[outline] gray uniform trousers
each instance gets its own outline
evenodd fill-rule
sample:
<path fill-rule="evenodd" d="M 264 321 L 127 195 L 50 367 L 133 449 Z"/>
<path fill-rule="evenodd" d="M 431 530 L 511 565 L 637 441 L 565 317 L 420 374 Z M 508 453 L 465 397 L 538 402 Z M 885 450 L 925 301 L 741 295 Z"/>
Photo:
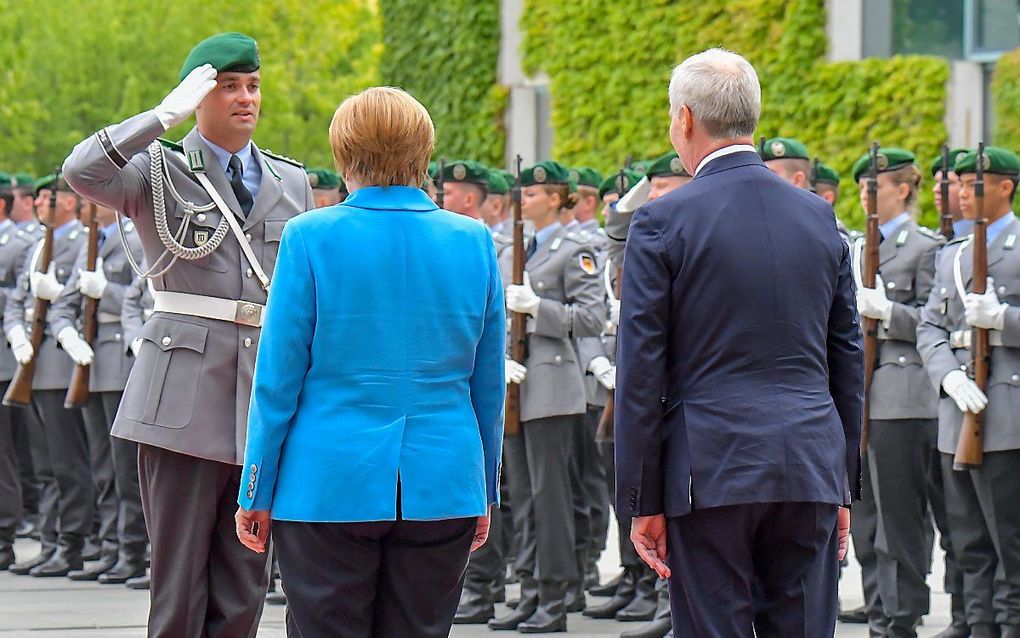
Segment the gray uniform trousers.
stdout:
<path fill-rule="evenodd" d="M 945 487 L 942 472 L 942 456 L 937 447 L 936 442 L 933 438 L 930 449 L 927 486 L 928 500 L 934 522 L 939 532 L 939 544 L 944 553 L 944 578 L 943 583 L 944 591 L 952 596 L 952 607 L 951 611 L 953 619 L 965 617 L 963 602 L 963 575 L 951 540 L 950 527 L 946 503 Z"/>
<path fill-rule="evenodd" d="M 853 504 L 853 513 L 851 521 L 851 533 L 855 556 L 861 567 L 864 606 L 869 616 L 869 630 L 871 638 L 883 638 L 885 631 L 885 618 L 879 593 L 877 561 L 875 546 L 878 518 L 871 468 L 870 453 L 866 452 L 862 456 L 862 483 L 861 500 Z"/>
<path fill-rule="evenodd" d="M 3 406 L 0 410 L 0 551 L 14 544 L 16 527 L 23 518 L 22 499 L 22 491 L 14 432 L 14 408 Z"/>

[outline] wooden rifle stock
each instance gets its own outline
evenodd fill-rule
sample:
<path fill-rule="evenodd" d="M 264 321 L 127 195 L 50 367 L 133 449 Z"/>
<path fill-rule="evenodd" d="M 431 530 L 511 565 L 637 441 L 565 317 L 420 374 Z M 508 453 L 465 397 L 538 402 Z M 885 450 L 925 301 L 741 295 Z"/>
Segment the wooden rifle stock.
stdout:
<path fill-rule="evenodd" d="M 950 183 L 948 177 L 948 173 L 950 169 L 949 162 L 949 149 L 948 145 L 943 145 L 942 150 L 941 171 L 941 175 L 939 183 L 940 195 L 940 233 L 948 240 L 953 239 L 955 233 L 953 225 L 953 218 L 949 206 L 949 199 Z"/>
<path fill-rule="evenodd" d="M 75 365 L 64 401 L 65 408 L 85 407 L 89 400 L 90 365 Z M 87 224 L 88 232 L 88 239 L 86 261 L 86 270 L 92 272 L 96 270 L 98 258 L 98 246 L 99 232 L 96 217 L 96 206 L 93 202 L 90 206 L 90 217 Z M 84 295 L 84 311 L 83 315 L 84 327 L 84 339 L 91 347 L 96 337 L 97 329 L 97 316 L 98 300 Z"/>
<path fill-rule="evenodd" d="M 3 398 L 3 405 L 26 407 L 31 404 L 32 388 L 36 366 L 36 361 L 43 339 L 47 324 L 46 320 L 50 304 L 49 300 L 36 297 L 31 332 L 31 343 L 33 350 L 33 357 L 27 363 L 19 365 Z M 51 191 L 48 219 L 44 223 L 46 229 L 36 270 L 43 273 L 47 272 L 52 261 L 54 246 L 54 223 L 56 211 L 57 188 L 55 184 Z M 58 173 L 58 183 L 60 178 Z"/>
<path fill-rule="evenodd" d="M 512 193 L 513 214 L 512 283 L 521 286 L 524 282 L 525 257 L 524 236 L 524 225 L 521 208 L 521 158 L 519 154 L 516 158 L 516 178 Z M 520 393 L 521 385 L 512 382 L 507 385 L 504 436 L 515 436 L 521 433 Z M 510 339 L 511 357 L 514 361 L 523 364 L 527 357 L 526 315 L 514 312 L 511 317 Z"/>
<path fill-rule="evenodd" d="M 984 144 L 979 142 L 976 160 L 976 176 L 974 187 L 976 214 L 972 246 L 973 252 L 973 269 L 972 292 L 976 294 L 984 294 L 987 290 L 988 265 L 987 248 L 987 229 L 988 221 L 984 212 L 984 187 L 983 178 Z M 983 413 L 975 414 L 968 411 L 964 413 L 963 422 L 953 463 L 953 470 L 965 470 L 980 467 L 983 462 Z M 972 366 L 974 382 L 985 393 L 988 379 L 990 351 L 988 329 L 973 327 L 971 331 L 972 337 Z"/>
<path fill-rule="evenodd" d="M 876 285 L 879 262 L 879 250 L 880 238 L 877 205 L 877 182 L 879 145 L 875 141 L 870 150 L 870 167 L 867 186 L 867 219 L 864 256 L 862 267 L 862 285 L 873 289 Z M 861 447 L 862 453 L 867 449 L 870 419 L 870 390 L 877 363 L 878 351 L 878 320 L 872 318 L 862 317 L 864 333 L 864 408 L 861 435 Z"/>

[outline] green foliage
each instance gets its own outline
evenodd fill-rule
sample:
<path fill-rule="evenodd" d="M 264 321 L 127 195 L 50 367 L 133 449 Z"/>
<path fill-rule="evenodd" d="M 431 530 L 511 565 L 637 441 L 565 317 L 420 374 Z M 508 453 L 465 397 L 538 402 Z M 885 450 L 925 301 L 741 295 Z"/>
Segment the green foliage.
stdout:
<path fill-rule="evenodd" d="M 506 88 L 498 85 L 496 76 L 500 38 L 500 0 L 451 0 L 441 3 L 428 0 L 380 0 L 379 8 L 383 26 L 383 51 L 380 67 L 380 75 L 383 83 L 403 88 L 413 94 L 429 111 L 436 126 L 437 156 L 475 159 L 501 167 L 504 163 L 505 134 L 502 119 L 508 96 Z"/>
<path fill-rule="evenodd" d="M 702 0 L 697 3 L 678 3 L 667 0 L 527 0 L 522 25 L 525 35 L 523 50 L 526 71 L 533 75 L 548 74 L 553 101 L 556 157 L 569 164 L 594 166 L 604 171 L 614 171 L 627 156 L 654 157 L 668 149 L 668 83 L 672 67 L 688 55 L 716 45 L 741 53 L 754 64 L 762 81 L 763 111 L 759 134 L 795 136 L 844 176 L 836 212 L 852 226 L 861 227 L 863 219 L 855 186 L 846 173 L 873 140 L 914 150 L 922 163 L 934 157 L 945 138 L 943 116 L 948 65 L 944 60 L 918 57 L 826 64 L 825 8 L 822 0 Z M 922 196 L 922 221 L 932 226 L 937 219 L 927 187 Z"/>
<path fill-rule="evenodd" d="M 995 113 L 995 145 L 1011 149 L 1020 149 L 1020 120 L 1016 117 L 1020 109 L 1020 49 L 1016 49 L 1000 57 L 996 65 L 991 88 L 994 101 Z"/>
<path fill-rule="evenodd" d="M 216 32 L 234 30 L 248 33 L 258 40 L 262 59 L 262 113 L 255 138 L 257 143 L 310 164 L 330 166 L 332 162 L 326 131 L 335 108 L 348 94 L 375 83 L 380 44 L 379 24 L 370 0 L 264 0 L 250 4 L 223 0 L 188 0 L 143 4 L 135 0 L 102 0 L 28 3 L 0 0 L 0 107 L 0 165 L 6 170 L 30 170 L 40 175 L 61 162 L 74 144 L 99 128 L 155 106 L 177 84 L 177 74 L 188 51 L 198 41 Z M 166 133 L 172 140 L 183 136 L 193 124 L 192 120 Z"/>

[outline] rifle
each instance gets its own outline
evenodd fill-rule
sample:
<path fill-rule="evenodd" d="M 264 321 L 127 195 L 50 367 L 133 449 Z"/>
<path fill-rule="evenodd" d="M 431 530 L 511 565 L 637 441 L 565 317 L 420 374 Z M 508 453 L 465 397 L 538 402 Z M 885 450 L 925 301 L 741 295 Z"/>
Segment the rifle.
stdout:
<path fill-rule="evenodd" d="M 765 146 L 766 138 L 763 134 L 759 138 L 759 153 L 760 157 L 764 158 L 765 152 Z"/>
<path fill-rule="evenodd" d="M 90 365 L 75 365 L 64 401 L 65 408 L 85 407 L 89 400 Z M 86 270 L 94 272 L 97 266 L 99 230 L 96 215 L 96 204 L 92 203 L 89 210 L 88 229 L 88 239 L 86 261 Z M 96 337 L 97 329 L 97 316 L 98 300 L 84 295 L 84 339 L 91 347 Z"/>
<path fill-rule="evenodd" d="M 988 222 L 984 210 L 984 185 L 983 178 L 984 142 L 978 144 L 976 163 L 976 177 L 974 185 L 976 213 L 973 240 L 973 276 L 972 291 L 976 294 L 986 293 L 988 272 L 987 239 L 987 228 Z M 953 470 L 965 470 L 980 467 L 983 462 L 983 413 L 976 414 L 966 411 L 963 418 L 963 422 L 953 463 Z M 972 328 L 972 368 L 975 382 L 982 391 L 986 391 L 989 372 L 990 349 L 989 344 L 989 330 L 980 328 Z"/>
<path fill-rule="evenodd" d="M 46 319 L 50 304 L 49 300 L 36 298 L 31 329 L 31 344 L 33 348 L 33 357 L 28 363 L 19 365 L 3 399 L 3 405 L 8 406 L 26 407 L 31 404 L 32 388 L 35 372 L 36 358 L 39 352 L 47 324 Z M 56 214 L 57 192 L 61 177 L 58 169 L 56 182 L 51 190 L 47 220 L 40 219 L 46 229 L 36 270 L 43 273 L 47 272 L 52 261 L 54 248 L 54 226 Z"/>
<path fill-rule="evenodd" d="M 879 144 L 875 141 L 870 150 L 870 167 L 867 185 L 867 219 L 865 239 L 865 252 L 862 267 L 862 285 L 873 289 L 876 285 L 879 262 L 879 250 L 880 238 L 877 205 L 877 184 Z M 876 367 L 878 354 L 878 320 L 865 317 L 861 319 L 864 330 L 864 348 L 865 366 L 864 409 L 861 436 L 861 452 L 865 452 L 867 448 L 870 419 L 870 389 Z"/>
<path fill-rule="evenodd" d="M 596 441 L 613 442 L 615 435 L 614 419 L 615 415 L 615 390 L 608 390 L 606 402 L 596 430 Z M 611 263 L 607 263 L 604 275 L 605 277 L 604 285 L 607 295 L 617 300 L 620 299 L 623 265 L 616 267 L 616 285 L 612 287 L 609 277 Z M 617 178 L 617 189 L 621 194 L 626 191 L 627 183 L 625 171 L 622 168 Z M 629 167 L 632 160 L 629 155 L 624 167 Z"/>
<path fill-rule="evenodd" d="M 817 194 L 817 176 L 819 164 L 819 160 L 816 156 L 813 160 L 809 176 L 809 188 L 810 192 Z"/>
<path fill-rule="evenodd" d="M 952 214 L 949 209 L 949 195 L 950 183 L 948 178 L 949 166 L 949 149 L 948 145 L 943 145 L 942 150 L 941 175 L 939 184 L 941 201 L 940 206 L 940 233 L 948 240 L 953 239 L 954 234 L 953 219 Z"/>
<path fill-rule="evenodd" d="M 521 188 L 521 156 L 517 155 L 515 160 L 516 168 L 515 184 L 512 190 L 513 217 L 512 274 L 512 284 L 521 286 L 524 281 L 525 253 L 524 240 L 524 226 L 521 207 L 522 201 Z M 520 384 L 510 383 L 507 387 L 504 436 L 518 436 L 521 430 L 520 397 Z M 510 343 L 512 360 L 523 364 L 527 356 L 526 314 L 514 312 L 511 318 Z"/>
<path fill-rule="evenodd" d="M 436 194 L 436 200 L 439 208 L 443 208 L 445 200 L 444 184 L 445 158 L 439 158 L 438 171 L 436 186 L 437 191 Z"/>

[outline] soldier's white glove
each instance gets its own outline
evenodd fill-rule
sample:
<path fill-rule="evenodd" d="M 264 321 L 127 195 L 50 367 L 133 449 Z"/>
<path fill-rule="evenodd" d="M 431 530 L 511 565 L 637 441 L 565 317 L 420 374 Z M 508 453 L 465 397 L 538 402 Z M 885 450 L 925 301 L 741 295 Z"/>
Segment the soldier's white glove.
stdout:
<path fill-rule="evenodd" d="M 611 299 L 609 302 L 609 307 L 608 320 L 606 321 L 604 333 L 608 335 L 617 335 L 620 316 L 621 302 L 617 299 Z"/>
<path fill-rule="evenodd" d="M 612 365 L 607 357 L 601 356 L 592 359 L 588 366 L 588 370 L 594 375 L 599 383 L 608 390 L 614 390 L 616 381 L 616 366 Z"/>
<path fill-rule="evenodd" d="M 886 295 L 884 283 L 880 277 L 876 277 L 876 287 L 872 288 L 862 287 L 857 290 L 857 304 L 860 315 L 864 317 L 880 320 L 887 322 L 891 319 L 893 303 Z"/>
<path fill-rule="evenodd" d="M 102 259 L 98 259 L 95 271 L 79 270 L 78 289 L 84 295 L 93 299 L 100 299 L 108 284 L 102 265 Z"/>
<path fill-rule="evenodd" d="M 94 358 L 94 352 L 87 342 L 80 336 L 75 328 L 71 326 L 66 326 L 57 334 L 57 340 L 71 359 L 78 365 L 90 365 Z"/>
<path fill-rule="evenodd" d="M 531 315 L 533 317 L 537 316 L 541 300 L 531 287 L 529 275 L 525 271 L 524 276 L 524 283 L 521 285 L 509 285 L 506 290 L 506 305 L 508 309 L 512 311 Z"/>
<path fill-rule="evenodd" d="M 962 370 L 954 370 L 945 375 L 941 385 L 949 397 L 953 399 L 961 411 L 976 414 L 981 412 L 987 405 L 988 400 L 985 394 Z"/>
<path fill-rule="evenodd" d="M 55 273 L 55 264 L 51 263 L 49 268 L 46 273 L 35 271 L 31 272 L 30 277 L 30 288 L 34 297 L 50 301 L 56 300 L 64 286 L 58 282 Z"/>
<path fill-rule="evenodd" d="M 24 327 L 20 325 L 14 325 L 7 333 L 7 339 L 12 349 L 13 355 L 19 364 L 24 365 L 31 361 L 34 355 L 34 350 Z"/>
<path fill-rule="evenodd" d="M 512 382 L 513 383 L 521 384 L 525 379 L 527 372 L 527 368 L 523 365 L 511 359 L 507 358 L 505 361 L 505 377 L 508 384 Z"/>
<path fill-rule="evenodd" d="M 987 281 L 986 293 L 982 294 L 971 293 L 967 294 L 964 301 L 966 322 L 973 327 L 994 330 L 1002 330 L 1004 325 L 1004 316 L 1009 304 L 1001 303 L 994 289 L 994 281 L 989 277 Z"/>
<path fill-rule="evenodd" d="M 193 69 L 176 88 L 172 90 L 153 111 L 165 129 L 169 129 L 187 119 L 196 109 L 201 102 L 216 86 L 217 71 L 212 65 L 206 64 Z"/>
<path fill-rule="evenodd" d="M 136 357 L 138 356 L 141 346 L 143 342 L 143 339 L 139 337 L 132 340 L 132 342 L 128 345 L 133 355 Z"/>

